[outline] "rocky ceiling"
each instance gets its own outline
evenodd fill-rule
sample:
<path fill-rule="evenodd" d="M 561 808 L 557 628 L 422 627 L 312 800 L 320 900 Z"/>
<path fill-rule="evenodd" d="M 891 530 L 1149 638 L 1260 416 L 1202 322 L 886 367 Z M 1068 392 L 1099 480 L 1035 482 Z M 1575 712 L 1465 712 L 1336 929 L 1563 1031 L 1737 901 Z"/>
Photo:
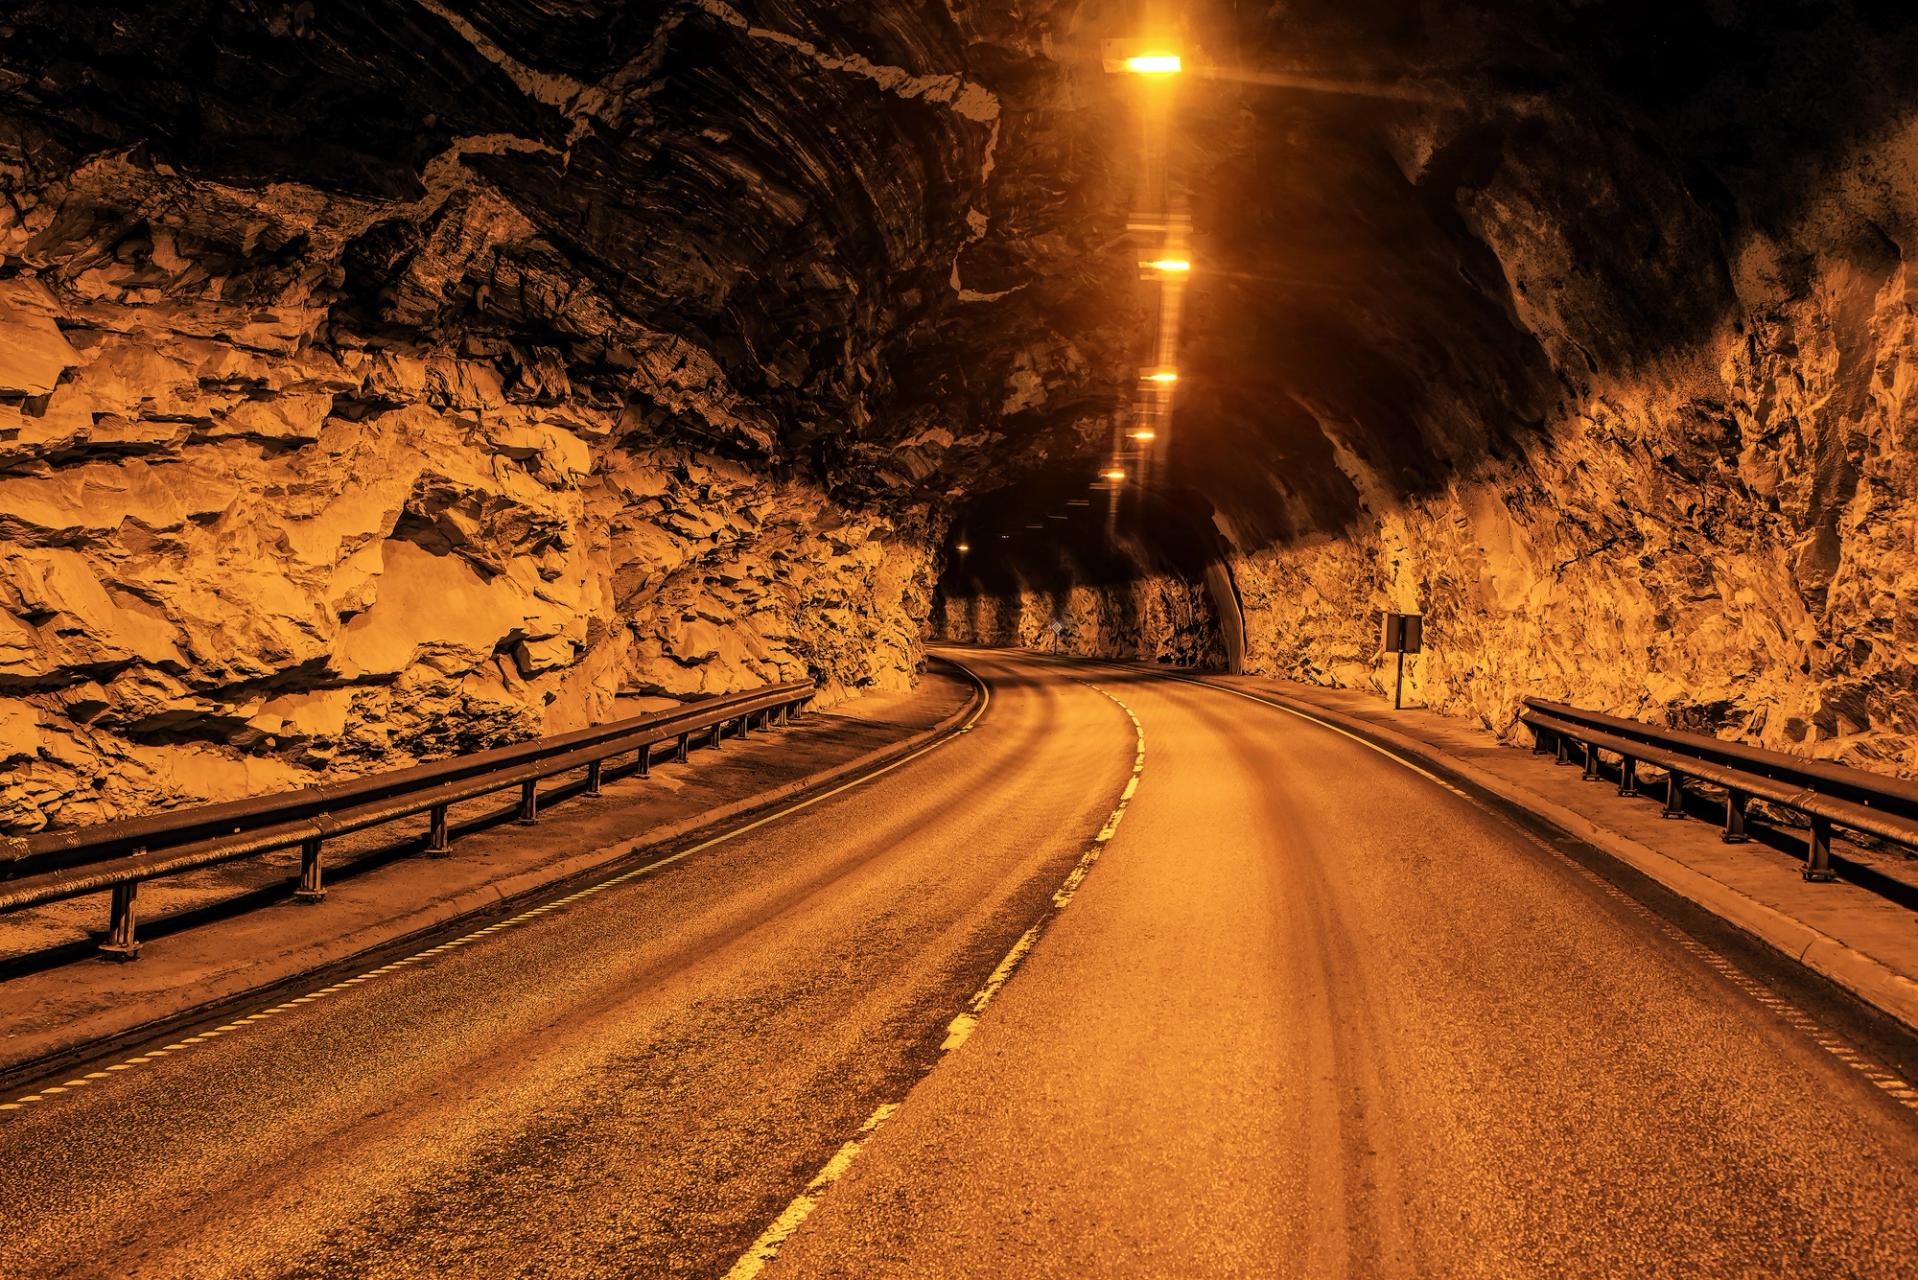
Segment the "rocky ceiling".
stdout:
<path fill-rule="evenodd" d="M 1176 479 L 1226 501 L 1253 542 L 1347 520 L 1358 498 L 1332 450 L 1368 455 L 1391 486 L 1414 491 L 1548 423 L 1592 381 L 1704 336 L 1737 304 L 1730 269 L 1743 236 L 1786 232 L 1856 148 L 1902 117 L 1918 88 L 1910 6 L 1779 0 L 1389 2 L 1194 0 L 1189 5 L 681 0 L 648 4 L 431 0 L 230 4 L 14 4 L 2 18 L 0 151 L 26 236 L 7 263 L 66 283 L 116 261 L 131 289 L 303 303 L 314 342 L 359 346 L 452 343 L 496 361 L 513 393 L 624 408 L 628 428 L 811 473 L 848 500 L 960 497 L 1061 459 L 1088 466 L 1126 392 L 1148 318 L 1123 231 L 1134 176 L 1126 86 L 1098 68 L 1100 38 L 1171 25 L 1204 71 L 1183 87 L 1173 151 L 1195 204 L 1201 252 Z M 1819 230 L 1825 245 L 1876 263 L 1911 239 L 1907 209 L 1891 194 Z"/>
<path fill-rule="evenodd" d="M 1035 5 L 1013 16 L 951 14 L 942 3 L 406 3 L 19 5 L 4 16 L 5 149 L 17 198 L 58 204 L 18 251 L 16 265 L 72 278 L 110 259 L 146 270 L 146 286 L 180 298 L 219 279 L 222 297 L 311 307 L 313 341 L 353 347 L 454 344 L 497 361 L 513 394 L 628 409 L 626 432 L 694 442 L 771 467 L 803 469 L 849 500 L 933 497 L 976 480 L 982 466 L 1068 448 L 1077 422 L 1113 398 L 1113 308 L 1131 268 L 1114 246 L 1125 208 L 1111 195 L 1103 84 L 1052 58 L 1048 42 L 1072 23 L 1071 5 Z M 200 268 L 184 278 L 153 259 L 155 230 Z"/>
<path fill-rule="evenodd" d="M 1902 449 L 1903 376 L 1885 372 L 1917 220 L 1918 24 L 1907 5 L 1788 0 L 1189 0 L 657 0 L 175 0 L 75 5 L 18 0 L 0 12 L 0 704 L 9 751 L 0 823 L 32 825 L 473 745 L 607 714 L 620 694 L 676 694 L 808 671 L 836 688 L 899 680 L 913 669 L 950 526 L 980 541 L 1087 482 L 1132 391 L 1153 318 L 1125 226 L 1138 179 L 1136 87 L 1100 68 L 1100 40 L 1164 26 L 1189 54 L 1169 137 L 1195 227 L 1177 416 L 1124 538 L 1076 557 L 1105 592 L 1116 576 L 1196 582 L 1195 557 L 1228 568 L 1249 665 L 1322 679 L 1362 680 L 1369 609 L 1425 607 L 1458 656 L 1421 673 L 1432 699 L 1500 725 L 1516 694 L 1548 686 L 1796 741 L 1876 732 L 1912 685 L 1913 644 L 1879 580 L 1899 538 L 1857 533 L 1862 492 L 1895 524 L 1910 504 L 1909 463 L 1874 481 L 1871 457 Z M 1170 651 L 1150 636 L 1133 608 L 1126 650 L 1188 659 L 1218 648 L 1190 618 Z M 1163 597 L 1182 618 L 1209 606 L 1183 588 Z"/>

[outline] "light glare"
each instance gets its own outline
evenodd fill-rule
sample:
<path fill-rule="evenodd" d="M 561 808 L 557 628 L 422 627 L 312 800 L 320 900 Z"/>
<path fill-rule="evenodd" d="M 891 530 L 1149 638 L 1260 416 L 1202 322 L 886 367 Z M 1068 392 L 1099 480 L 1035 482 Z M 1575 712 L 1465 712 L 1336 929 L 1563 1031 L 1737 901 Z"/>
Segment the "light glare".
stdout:
<path fill-rule="evenodd" d="M 1128 432 L 1128 439 L 1140 441 L 1153 441 L 1156 437 L 1156 432 L 1150 428 L 1139 428 Z"/>
<path fill-rule="evenodd" d="M 1121 468 L 1110 468 L 1100 473 L 1103 479 L 1116 482 L 1123 481 L 1126 477 L 1126 473 Z"/>
<path fill-rule="evenodd" d="M 1178 373 L 1171 371 L 1159 371 L 1147 375 L 1147 380 L 1155 383 L 1168 384 L 1177 382 L 1179 377 Z"/>
<path fill-rule="evenodd" d="M 1135 74 L 1152 75 L 1168 75 L 1182 72 L 1182 58 L 1175 54 L 1146 54 L 1125 58 L 1124 65 L 1126 70 Z"/>
<path fill-rule="evenodd" d="M 1152 261 L 1144 264 L 1150 268 L 1167 273 L 1182 273 L 1189 272 L 1191 268 L 1190 260 L 1166 258 Z"/>

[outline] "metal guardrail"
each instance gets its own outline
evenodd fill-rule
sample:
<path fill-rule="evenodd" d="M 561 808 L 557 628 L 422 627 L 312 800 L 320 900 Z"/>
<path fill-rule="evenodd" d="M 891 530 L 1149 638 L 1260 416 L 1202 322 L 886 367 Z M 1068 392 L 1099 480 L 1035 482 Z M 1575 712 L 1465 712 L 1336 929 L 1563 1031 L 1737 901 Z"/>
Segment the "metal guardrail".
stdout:
<path fill-rule="evenodd" d="M 296 899 L 313 903 L 325 898 L 323 852 L 325 840 L 424 813 L 429 819 L 425 852 L 444 856 L 450 847 L 448 806 L 518 786 L 518 822 L 532 824 L 539 818 L 539 783 L 561 774 L 584 769 L 586 795 L 598 795 L 608 760 L 633 752 L 635 776 L 648 776 L 656 746 L 674 743 L 673 758 L 684 762 L 696 736 L 717 747 L 731 725 L 744 737 L 758 720 L 761 727 L 787 723 L 816 693 L 811 681 L 773 685 L 467 755 L 290 792 L 172 810 L 66 830 L 0 840 L 0 913 L 111 889 L 109 932 L 100 951 L 125 960 L 138 956 L 135 910 L 138 887 L 145 880 L 297 847 L 302 851 Z"/>
<path fill-rule="evenodd" d="M 1831 837 L 1834 826 L 1866 833 L 1918 850 L 1918 783 L 1717 739 L 1711 736 L 1667 729 L 1531 697 L 1520 719 L 1534 731 L 1534 752 L 1553 752 L 1560 764 L 1582 763 L 1586 780 L 1599 780 L 1599 751 L 1619 756 L 1619 795 L 1637 795 L 1637 765 L 1645 763 L 1666 771 L 1664 817 L 1682 818 L 1687 781 L 1709 783 L 1725 792 L 1722 840 L 1735 843 L 1747 840 L 1747 806 L 1755 798 L 1805 816 L 1809 824 L 1804 879 L 1821 882 L 1836 879 L 1831 863 Z M 1580 759 L 1572 759 L 1571 747 L 1580 748 Z"/>

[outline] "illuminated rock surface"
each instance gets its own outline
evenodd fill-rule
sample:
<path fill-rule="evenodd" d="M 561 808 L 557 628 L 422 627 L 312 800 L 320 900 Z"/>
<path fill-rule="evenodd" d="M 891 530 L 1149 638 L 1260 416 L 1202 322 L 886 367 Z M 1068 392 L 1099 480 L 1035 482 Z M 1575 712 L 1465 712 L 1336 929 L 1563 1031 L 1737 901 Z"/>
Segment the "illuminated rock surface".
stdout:
<path fill-rule="evenodd" d="M 1909 11 L 1879 4 L 1476 4 L 1422 17 L 1409 6 L 1298 3 L 1206 29 L 1212 53 L 1249 74 L 1191 85 L 1183 131 L 1196 217 L 1194 271 L 1168 482 L 1200 493 L 1225 539 L 1246 617 L 1246 668 L 1330 684 L 1389 687 L 1390 660 L 1378 652 L 1381 611 L 1424 611 L 1429 654 L 1411 666 L 1413 697 L 1510 735 L 1522 696 L 1540 694 L 1896 772 L 1918 772 L 1918 445 L 1911 257 L 1918 244 L 1918 40 Z M 981 586 L 956 575 L 945 590 L 968 597 Z"/>
<path fill-rule="evenodd" d="M 1129 272 L 1095 147 L 1073 159 L 1055 122 L 1035 141 L 1034 114 L 1074 119 L 1058 67 L 1043 54 L 1044 11 L 1016 23 L 685 2 L 648 14 L 620 5 L 229 5 L 13 6 L 0 27 L 0 515 L 0 707 L 6 723 L 0 825 L 14 830 L 313 780 L 315 767 L 367 768 L 568 726 L 612 713 L 616 691 L 679 696 L 810 674 L 835 691 L 911 680 L 929 603 L 939 499 L 1000 466 L 1008 432 L 1029 459 L 1078 447 L 1079 403 L 1105 400 L 1119 368 L 1087 324 L 1101 276 Z"/>
<path fill-rule="evenodd" d="M 1191 46 L 1228 75 L 1190 78 L 1177 155 L 1193 192 L 1196 257 L 1177 423 L 1157 478 L 1184 516 L 1127 534 L 1137 581 L 1102 567 L 1057 589 L 1050 561 L 985 538 L 1024 476 L 1069 488 L 1092 472 L 1140 359 L 1124 98 L 1095 55 L 1117 20 L 1100 5 L 761 4 L 178 3 L 11 6 L 0 24 L 0 825 L 11 830 L 301 782 L 567 726 L 612 713 L 616 692 L 676 695 L 810 673 L 834 688 L 909 681 L 954 524 L 1012 563 L 998 586 L 950 566 L 940 624 L 956 634 L 1028 641 L 1058 613 L 1085 648 L 1174 662 L 1218 660 L 1202 562 L 1223 555 L 1245 606 L 1247 667 L 1346 684 L 1375 678 L 1379 609 L 1425 610 L 1432 652 L 1415 669 L 1415 694 L 1504 731 L 1524 693 L 1543 693 L 1907 771 L 1918 769 L 1918 508 L 1907 259 L 1918 234 L 1918 46 L 1909 17 L 1878 7 L 1486 3 L 1428 21 L 1387 3 L 1195 6 Z M 1152 544 L 1181 520 L 1210 531 L 1170 557 Z"/>

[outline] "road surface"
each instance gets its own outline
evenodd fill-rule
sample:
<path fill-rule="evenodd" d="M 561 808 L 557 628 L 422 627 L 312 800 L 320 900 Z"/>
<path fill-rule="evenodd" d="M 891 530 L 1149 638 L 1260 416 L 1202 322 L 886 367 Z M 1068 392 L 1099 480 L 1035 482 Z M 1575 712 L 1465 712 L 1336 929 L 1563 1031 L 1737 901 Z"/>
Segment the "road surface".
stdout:
<path fill-rule="evenodd" d="M 155 1045 L 0 1119 L 0 1275 L 210 1276 L 689 1275 L 847 1276 L 1901 1275 L 1918 1273 L 1918 1116 L 1831 1050 L 1814 1006 L 1725 960 L 1464 794 L 1331 730 L 1211 688 L 1107 668 L 965 650 L 994 697 L 978 726 L 890 772 L 671 863 L 313 998 Z M 962 1017 L 982 988 L 997 991 L 973 1025 Z M 1001 960 L 1029 944 L 1008 982 Z"/>

